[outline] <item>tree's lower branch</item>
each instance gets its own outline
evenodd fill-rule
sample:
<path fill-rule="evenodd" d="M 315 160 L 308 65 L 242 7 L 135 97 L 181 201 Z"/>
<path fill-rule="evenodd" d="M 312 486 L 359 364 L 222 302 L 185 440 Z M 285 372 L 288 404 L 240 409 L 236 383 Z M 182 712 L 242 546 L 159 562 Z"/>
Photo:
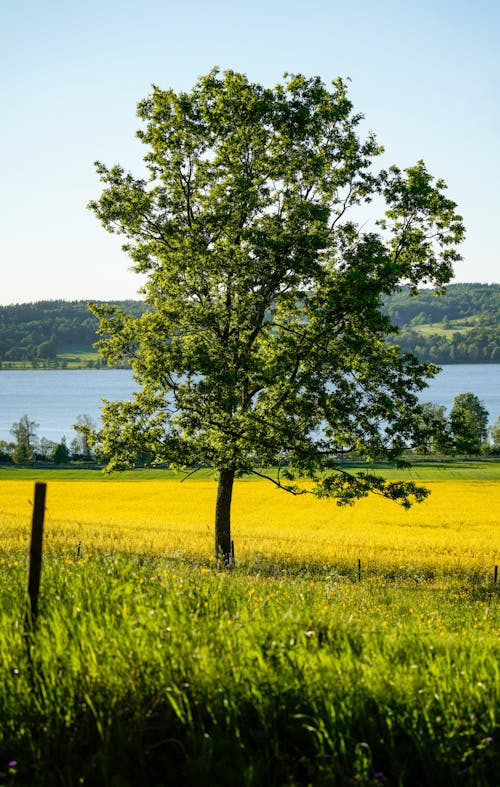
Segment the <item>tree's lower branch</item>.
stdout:
<path fill-rule="evenodd" d="M 273 478 L 272 477 L 254 470 L 251 471 L 251 472 L 261 478 L 268 480 L 279 488 L 290 493 L 295 496 L 301 495 L 305 494 L 310 493 L 309 490 L 303 489 L 299 489 L 295 487 L 284 485 L 280 481 Z"/>

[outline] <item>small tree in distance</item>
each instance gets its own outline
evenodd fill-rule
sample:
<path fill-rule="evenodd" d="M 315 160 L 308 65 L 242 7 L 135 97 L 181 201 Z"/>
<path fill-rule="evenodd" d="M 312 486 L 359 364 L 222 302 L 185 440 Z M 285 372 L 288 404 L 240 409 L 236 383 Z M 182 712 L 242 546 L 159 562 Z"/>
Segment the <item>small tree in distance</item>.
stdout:
<path fill-rule="evenodd" d="M 362 116 L 355 113 L 340 78 L 328 89 L 319 78 L 287 75 L 273 90 L 251 83 L 243 74 L 213 71 L 200 79 L 189 94 L 156 88 L 137 108 L 144 126 L 137 134 L 146 147 L 146 179 L 96 163 L 104 191 L 90 206 L 107 230 L 124 236 L 134 269 L 147 277 L 143 290 L 148 310 L 137 320 L 108 305 L 90 307 L 100 319 L 100 350 L 110 364 L 129 358 L 140 390 L 130 402 L 110 402 L 104 407 L 102 428 L 94 439 L 112 468 L 123 468 L 145 453 L 176 466 L 209 465 L 219 472 L 215 516 L 215 551 L 228 562 L 231 552 L 230 510 L 234 477 L 254 473 L 295 494 L 310 491 L 347 504 L 373 491 L 407 506 L 426 497 L 427 491 L 410 482 L 389 482 L 368 473 L 352 474 L 338 463 L 339 452 L 354 451 L 366 460 L 398 459 L 405 447 L 419 442 L 422 421 L 418 395 L 436 369 L 384 343 L 387 334 L 395 330 L 381 310 L 381 297 L 406 284 L 414 291 L 423 282 L 440 288 L 449 281 L 464 227 L 453 202 L 444 196 L 445 183 L 433 180 L 422 161 L 402 172 L 396 167 L 376 173 L 372 163 L 381 150 L 372 134 L 362 141 L 356 131 Z M 385 201 L 385 213 L 379 217 L 377 231 L 363 232 L 355 222 L 357 209 L 376 197 Z M 262 469 L 278 462 L 286 468 L 271 476 Z"/>
<path fill-rule="evenodd" d="M 488 412 L 479 398 L 471 392 L 466 392 L 455 396 L 450 416 L 450 422 L 454 440 L 456 454 L 477 455 L 481 454 L 483 447 L 487 442 L 488 434 Z"/>
<path fill-rule="evenodd" d="M 78 450 L 73 452 L 80 454 L 85 460 L 89 461 L 93 456 L 90 442 L 92 433 L 96 432 L 96 425 L 93 418 L 87 414 L 79 414 L 76 423 L 73 427 L 78 436 L 77 440 L 79 444 Z"/>
<path fill-rule="evenodd" d="M 446 416 L 446 411 L 444 406 L 429 402 L 422 403 L 422 412 L 423 418 L 421 428 L 421 443 L 416 446 L 417 453 L 424 454 L 449 454 L 453 452 L 453 441 L 449 422 Z"/>
<path fill-rule="evenodd" d="M 15 443 L 2 440 L 0 440 L 0 462 L 6 462 L 11 460 L 13 451 L 15 450 Z"/>
<path fill-rule="evenodd" d="M 60 442 L 56 444 L 51 455 L 52 460 L 57 464 L 63 464 L 69 462 L 70 458 L 70 452 L 68 448 L 65 435 L 63 436 Z"/>
<path fill-rule="evenodd" d="M 28 415 L 23 415 L 18 422 L 13 423 L 11 429 L 11 434 L 15 437 L 16 445 L 13 451 L 12 456 L 13 461 L 17 464 L 21 464 L 31 462 L 33 458 L 35 446 L 37 438 L 37 429 L 39 424 L 34 421 L 29 419 Z"/>
<path fill-rule="evenodd" d="M 500 454 L 500 416 L 498 416 L 496 421 L 489 429 L 492 441 L 491 449 L 493 454 Z"/>

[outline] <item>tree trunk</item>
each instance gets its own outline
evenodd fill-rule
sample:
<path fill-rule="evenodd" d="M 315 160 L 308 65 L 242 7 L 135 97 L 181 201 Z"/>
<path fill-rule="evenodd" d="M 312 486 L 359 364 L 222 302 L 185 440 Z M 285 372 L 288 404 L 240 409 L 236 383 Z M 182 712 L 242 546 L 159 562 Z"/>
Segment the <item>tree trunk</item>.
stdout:
<path fill-rule="evenodd" d="M 216 560 L 223 560 L 226 565 L 230 565 L 232 561 L 231 526 L 230 516 L 231 508 L 231 502 L 234 478 L 235 473 L 233 469 L 222 469 L 219 474 L 215 518 L 215 556 Z"/>

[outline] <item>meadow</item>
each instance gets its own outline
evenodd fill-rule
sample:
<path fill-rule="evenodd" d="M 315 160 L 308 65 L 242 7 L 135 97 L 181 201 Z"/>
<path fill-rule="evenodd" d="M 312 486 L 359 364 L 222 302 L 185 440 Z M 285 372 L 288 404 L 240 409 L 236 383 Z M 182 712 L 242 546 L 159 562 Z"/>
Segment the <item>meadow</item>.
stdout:
<path fill-rule="evenodd" d="M 494 568 L 499 562 L 500 483 L 496 466 L 454 465 L 445 470 L 429 467 L 412 471 L 433 490 L 429 500 L 407 512 L 374 496 L 346 509 L 306 496 L 294 499 L 261 480 L 241 480 L 235 487 L 233 523 L 237 567 L 228 573 L 211 560 L 215 482 L 207 471 L 188 481 L 157 471 L 103 478 L 87 472 L 47 472 L 46 535 L 39 622 L 33 635 L 23 636 L 22 616 L 34 471 L 0 471 L 0 784 L 43 785 L 286 785 L 495 785 L 499 774 L 500 622 Z"/>

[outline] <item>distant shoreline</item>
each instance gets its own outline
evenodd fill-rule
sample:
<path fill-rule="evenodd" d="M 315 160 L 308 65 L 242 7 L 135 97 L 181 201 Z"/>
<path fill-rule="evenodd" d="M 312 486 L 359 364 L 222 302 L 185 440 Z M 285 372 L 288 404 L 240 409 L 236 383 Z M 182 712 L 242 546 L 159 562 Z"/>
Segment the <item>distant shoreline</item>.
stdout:
<path fill-rule="evenodd" d="M 132 371 L 131 366 L 110 366 L 106 365 L 100 366 L 93 366 L 66 364 L 67 365 L 52 366 L 48 367 L 42 366 L 18 366 L 10 367 L 0 366 L 0 374 L 3 372 L 24 372 L 41 371 L 45 372 L 62 371 L 94 371 L 99 372 L 123 370 L 124 371 Z M 462 361 L 437 363 L 433 362 L 437 367 L 460 366 L 500 366 L 500 361 L 487 361 L 481 360 L 479 361 Z M 427 364 L 432 362 L 423 362 Z"/>
<path fill-rule="evenodd" d="M 500 327 L 498 321 L 500 310 L 500 284 L 450 284 L 444 293 L 437 298 L 430 289 L 419 290 L 418 297 L 411 296 L 404 288 L 386 296 L 381 304 L 382 313 L 389 319 L 387 343 L 400 346 L 402 352 L 412 354 L 423 362 L 431 362 L 437 365 L 478 364 L 500 364 Z M 99 319 L 89 311 L 87 301 L 40 301 L 35 303 L 0 306 L 0 369 L 108 368 L 99 351 Z M 142 300 L 106 302 L 131 318 L 140 320 L 148 308 Z M 390 334 L 390 326 L 394 326 L 394 332 Z"/>

